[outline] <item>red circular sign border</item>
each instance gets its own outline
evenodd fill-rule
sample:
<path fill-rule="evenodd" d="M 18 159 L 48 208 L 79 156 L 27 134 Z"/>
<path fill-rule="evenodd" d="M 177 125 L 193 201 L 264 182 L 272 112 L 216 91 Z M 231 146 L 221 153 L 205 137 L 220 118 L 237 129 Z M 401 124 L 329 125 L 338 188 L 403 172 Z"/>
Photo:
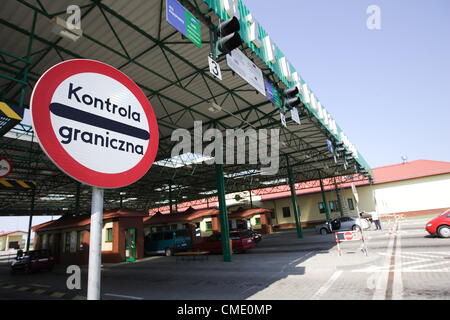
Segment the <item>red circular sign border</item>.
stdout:
<path fill-rule="evenodd" d="M 351 239 L 352 241 L 354 236 L 352 232 L 346 232 L 344 235 L 345 240 L 350 241 Z"/>
<path fill-rule="evenodd" d="M 1 176 L 0 175 L 0 179 L 2 179 L 8 177 L 12 172 L 13 171 L 13 167 L 11 161 L 9 159 L 2 157 L 0 157 L 0 161 L 5 160 L 9 165 L 10 169 L 5 175 Z"/>
<path fill-rule="evenodd" d="M 110 65 L 95 60 L 81 59 L 75 59 L 62 62 L 50 68 L 43 74 L 34 87 L 31 98 L 31 116 L 34 129 L 40 144 L 47 155 L 55 164 L 61 170 L 79 182 L 96 187 L 111 189 L 124 187 L 134 183 L 144 176 L 152 166 L 157 154 L 159 143 L 159 134 L 157 122 L 152 106 L 145 95 L 135 82 L 123 73 Z M 81 73 L 97 73 L 111 78 L 119 82 L 130 90 L 141 104 L 149 122 L 149 129 L 151 136 L 148 149 L 141 161 L 134 167 L 125 172 L 114 174 L 101 173 L 88 168 L 78 162 L 70 156 L 60 143 L 52 127 L 49 108 L 54 93 L 61 83 L 71 76 Z"/>

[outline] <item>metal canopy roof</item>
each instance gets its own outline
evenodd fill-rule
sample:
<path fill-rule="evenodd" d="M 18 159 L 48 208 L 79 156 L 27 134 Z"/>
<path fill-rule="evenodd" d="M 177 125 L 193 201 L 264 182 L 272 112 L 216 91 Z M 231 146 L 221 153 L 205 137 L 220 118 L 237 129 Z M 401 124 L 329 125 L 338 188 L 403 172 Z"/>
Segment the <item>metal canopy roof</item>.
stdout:
<path fill-rule="evenodd" d="M 254 88 L 228 68 L 224 57 L 219 59 L 223 75 L 223 82 L 210 75 L 207 58 L 210 52 L 210 29 L 219 24 L 219 17 L 209 6 L 214 1 L 187 0 L 181 1 L 203 24 L 203 48 L 198 48 L 165 21 L 165 0 L 136 0 L 132 1 L 94 0 L 77 0 L 76 4 L 81 7 L 83 36 L 76 43 L 52 33 L 51 17 L 66 14 L 66 8 L 75 1 L 25 0 L 5 0 L 0 3 L 0 75 L 0 100 L 28 107 L 31 91 L 39 77 L 49 68 L 61 61 L 77 58 L 85 58 L 99 60 L 120 69 L 137 83 L 147 95 L 157 115 L 160 133 L 160 146 L 157 161 L 171 158 L 171 150 L 175 143 L 170 140 L 173 130 L 183 128 L 193 131 L 194 121 L 203 121 L 205 130 L 212 127 L 223 130 L 235 128 L 280 129 L 280 169 L 277 175 L 265 176 L 258 174 L 261 165 L 225 165 L 226 191 L 232 193 L 280 185 L 287 176 L 287 157 L 293 169 L 296 182 L 301 182 L 338 176 L 355 175 L 355 164 L 371 172 L 361 155 L 345 169 L 341 157 L 335 164 L 333 154 L 328 151 L 326 139 L 337 140 L 312 112 L 306 108 L 301 111 L 302 126 L 297 125 L 289 117 L 287 129 L 281 125 L 280 110 Z M 20 125 L 0 139 L 0 155 L 12 160 L 15 172 L 7 179 L 25 179 L 37 182 L 35 210 L 37 214 L 61 214 L 75 212 L 77 191 L 81 198 L 80 210 L 87 211 L 90 206 L 90 188 L 82 186 L 56 168 L 39 147 L 31 127 Z M 194 163 L 183 167 L 172 168 L 155 164 L 144 178 L 135 184 L 120 190 L 106 190 L 105 195 L 105 209 L 118 207 L 121 196 L 124 206 L 142 210 L 159 207 L 169 203 L 179 203 L 213 196 L 217 186 L 214 166 Z M 0 188 L 0 214 L 25 214 L 30 205 L 30 192 Z M 282 90 L 287 85 L 245 43 L 240 49 L 262 69 L 265 77 Z M 214 114 L 208 110 L 213 102 L 221 106 L 223 110 Z"/>

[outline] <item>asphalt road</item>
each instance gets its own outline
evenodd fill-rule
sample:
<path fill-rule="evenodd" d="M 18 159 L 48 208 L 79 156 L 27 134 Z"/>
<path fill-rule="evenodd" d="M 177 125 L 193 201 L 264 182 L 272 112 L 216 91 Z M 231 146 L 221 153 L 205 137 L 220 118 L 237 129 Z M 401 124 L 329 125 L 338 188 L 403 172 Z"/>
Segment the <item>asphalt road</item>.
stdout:
<path fill-rule="evenodd" d="M 104 266 L 102 273 L 102 299 L 139 300 L 147 299 L 158 300 L 241 300 L 245 299 L 270 300 L 336 300 L 359 300 L 450 299 L 450 240 L 428 237 L 423 225 L 430 219 L 420 220 L 401 221 L 391 229 L 385 222 L 383 231 L 364 232 L 369 255 L 364 255 L 360 249 L 361 242 L 341 243 L 342 256 L 338 256 L 334 235 L 322 236 L 306 230 L 304 239 L 297 239 L 295 232 L 284 232 L 266 236 L 258 247 L 244 254 L 233 255 L 233 263 L 224 263 L 220 256 L 210 256 L 208 261 L 178 261 L 174 258 L 160 257 L 147 258 L 138 262 Z M 87 272 L 83 267 L 81 290 L 68 290 L 66 285 L 67 275 L 64 268 L 56 268 L 52 273 L 20 274 L 11 276 L 6 265 L 0 265 L 0 299 L 84 299 L 86 295 Z"/>

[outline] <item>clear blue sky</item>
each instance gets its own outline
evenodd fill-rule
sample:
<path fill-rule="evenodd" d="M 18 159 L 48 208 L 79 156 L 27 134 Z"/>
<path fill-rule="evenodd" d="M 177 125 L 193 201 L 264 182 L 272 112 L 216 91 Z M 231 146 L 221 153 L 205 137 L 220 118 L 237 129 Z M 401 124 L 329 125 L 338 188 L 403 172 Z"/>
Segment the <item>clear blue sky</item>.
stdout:
<path fill-rule="evenodd" d="M 244 0 L 254 17 L 269 34 L 317 95 L 322 103 L 333 116 L 372 167 L 388 165 L 401 162 L 401 156 L 406 155 L 411 160 L 423 159 L 450 161 L 450 0 L 286 0 L 269 1 L 255 0 Z M 367 17 L 366 11 L 369 5 L 378 5 L 381 9 L 381 30 L 369 30 L 366 25 Z"/>

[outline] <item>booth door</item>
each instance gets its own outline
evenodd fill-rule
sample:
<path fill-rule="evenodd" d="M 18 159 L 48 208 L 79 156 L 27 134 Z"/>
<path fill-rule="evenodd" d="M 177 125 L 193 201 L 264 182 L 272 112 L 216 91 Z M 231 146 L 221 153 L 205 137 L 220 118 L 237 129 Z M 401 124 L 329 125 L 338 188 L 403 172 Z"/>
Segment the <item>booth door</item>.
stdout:
<path fill-rule="evenodd" d="M 125 252 L 126 262 L 132 262 L 136 261 L 137 257 L 136 252 L 136 229 L 129 229 L 125 231 Z"/>

